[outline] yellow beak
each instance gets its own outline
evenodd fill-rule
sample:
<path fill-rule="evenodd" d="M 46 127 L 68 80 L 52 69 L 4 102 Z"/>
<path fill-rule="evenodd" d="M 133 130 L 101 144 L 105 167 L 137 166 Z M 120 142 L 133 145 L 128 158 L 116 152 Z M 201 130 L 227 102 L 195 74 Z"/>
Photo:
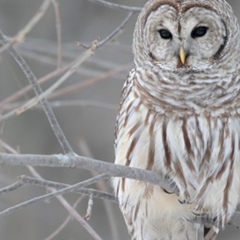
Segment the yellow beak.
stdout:
<path fill-rule="evenodd" d="M 186 54 L 182 46 L 179 51 L 179 53 L 180 59 L 182 64 L 185 64 L 186 58 Z"/>

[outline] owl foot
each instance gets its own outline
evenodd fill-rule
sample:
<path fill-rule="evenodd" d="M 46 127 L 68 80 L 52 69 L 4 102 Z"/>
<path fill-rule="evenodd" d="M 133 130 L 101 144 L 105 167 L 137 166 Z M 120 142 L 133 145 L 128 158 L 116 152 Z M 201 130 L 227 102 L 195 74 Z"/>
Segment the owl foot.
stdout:
<path fill-rule="evenodd" d="M 196 207 L 192 212 L 194 215 L 199 216 L 208 215 L 209 214 L 209 210 L 206 208 L 201 208 L 201 209 Z"/>
<path fill-rule="evenodd" d="M 179 195 L 178 200 L 181 204 L 190 204 L 191 202 L 190 201 L 190 197 L 188 197 L 185 195 Z"/>

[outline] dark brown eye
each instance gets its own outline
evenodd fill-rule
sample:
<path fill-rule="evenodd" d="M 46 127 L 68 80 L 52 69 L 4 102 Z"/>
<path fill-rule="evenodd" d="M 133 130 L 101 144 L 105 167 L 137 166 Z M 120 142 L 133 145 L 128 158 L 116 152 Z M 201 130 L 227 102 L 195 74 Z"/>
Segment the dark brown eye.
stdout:
<path fill-rule="evenodd" d="M 170 33 L 169 31 L 165 29 L 163 29 L 159 30 L 159 32 L 160 36 L 164 39 L 171 39 L 172 37 L 171 31 Z"/>
<path fill-rule="evenodd" d="M 192 38 L 203 37 L 207 32 L 208 28 L 204 26 L 200 26 L 200 27 L 195 28 L 192 32 L 191 34 Z"/>

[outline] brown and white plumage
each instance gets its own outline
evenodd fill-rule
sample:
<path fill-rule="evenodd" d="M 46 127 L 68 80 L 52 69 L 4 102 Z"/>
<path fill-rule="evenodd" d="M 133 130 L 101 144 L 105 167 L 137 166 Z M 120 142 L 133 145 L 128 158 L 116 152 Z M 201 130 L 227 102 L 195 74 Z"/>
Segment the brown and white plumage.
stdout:
<path fill-rule="evenodd" d="M 130 73 L 123 87 L 122 98 L 118 115 L 115 134 L 115 143 L 116 163 L 128 166 L 151 170 L 165 176 L 169 180 L 176 184 L 179 189 L 180 194 L 170 193 L 159 186 L 155 186 L 141 181 L 119 178 L 114 179 L 113 183 L 120 207 L 132 238 L 138 240 L 186 240 L 200 240 L 204 238 L 204 225 L 192 222 L 195 214 L 206 214 L 211 218 L 215 218 L 218 225 L 224 226 L 235 211 L 239 202 L 240 182 L 240 80 L 239 72 L 240 48 L 240 39 L 239 26 L 230 6 L 223 0 L 150 0 L 144 7 L 138 18 L 134 33 L 133 48 L 135 60 L 135 67 Z M 205 239 L 215 239 L 215 236 L 208 235 Z"/>

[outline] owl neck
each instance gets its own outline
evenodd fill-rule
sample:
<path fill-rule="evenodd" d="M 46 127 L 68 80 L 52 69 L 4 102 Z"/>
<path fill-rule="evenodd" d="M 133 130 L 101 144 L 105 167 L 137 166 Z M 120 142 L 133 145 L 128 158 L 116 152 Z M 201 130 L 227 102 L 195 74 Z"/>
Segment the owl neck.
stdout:
<path fill-rule="evenodd" d="M 135 72 L 135 76 L 133 80 L 133 89 L 142 100 L 144 104 L 153 109 L 161 114 L 172 113 L 180 115 L 193 114 L 198 114 L 207 113 L 216 116 L 220 116 L 226 114 L 226 111 L 233 115 L 240 114 L 240 80 L 238 76 L 238 72 L 228 72 L 226 70 L 213 69 L 203 72 L 190 72 L 183 71 L 173 72 L 150 68 L 141 68 L 137 67 Z"/>

